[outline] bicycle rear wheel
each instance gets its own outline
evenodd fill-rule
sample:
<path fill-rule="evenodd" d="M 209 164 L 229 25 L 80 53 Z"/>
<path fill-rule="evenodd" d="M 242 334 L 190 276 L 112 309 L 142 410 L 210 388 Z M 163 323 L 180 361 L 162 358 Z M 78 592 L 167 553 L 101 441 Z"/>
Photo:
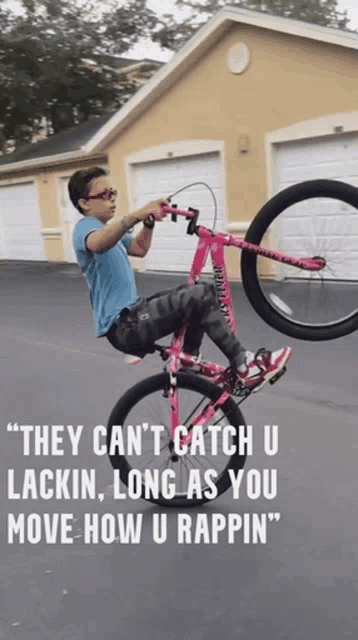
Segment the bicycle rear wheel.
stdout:
<path fill-rule="evenodd" d="M 230 397 L 216 412 L 210 421 L 210 425 L 230 426 L 234 427 L 234 433 L 230 437 L 229 446 L 236 451 L 229 456 L 222 451 L 220 432 L 218 439 L 217 455 L 212 454 L 210 431 L 203 426 L 203 435 L 205 454 L 191 455 L 190 448 L 185 456 L 174 456 L 170 443 L 170 420 L 169 375 L 164 372 L 140 382 L 126 392 L 114 407 L 108 421 L 107 430 L 107 450 L 113 468 L 119 470 L 120 479 L 128 488 L 130 481 L 130 473 L 134 468 L 142 473 L 141 497 L 150 502 L 166 506 L 183 507 L 200 505 L 211 499 L 203 494 L 208 491 L 213 495 L 204 475 L 208 470 L 214 469 L 217 475 L 212 481 L 216 488 L 217 497 L 226 491 L 231 485 L 228 469 L 236 471 L 243 467 L 246 459 L 246 444 L 241 454 L 239 439 L 246 435 L 246 426 L 241 411 Z M 178 372 L 177 376 L 180 425 L 188 427 L 193 419 L 207 404 L 210 400 L 217 400 L 222 393 L 222 389 L 208 380 L 187 372 Z M 126 439 L 129 425 L 142 425 L 148 423 L 148 429 L 142 429 L 142 449 L 140 454 L 122 455 L 109 450 L 114 425 L 121 425 Z M 175 495 L 170 499 L 160 490 L 157 495 L 150 493 L 146 486 L 145 473 L 152 472 L 152 478 L 158 469 L 161 475 L 166 468 L 175 472 Z M 188 497 L 189 477 L 194 469 L 199 470 L 201 492 Z M 164 425 L 165 429 L 160 435 L 160 455 L 154 455 L 153 434 L 150 429 L 151 425 Z"/>
<path fill-rule="evenodd" d="M 276 195 L 265 204 L 251 224 L 245 238 L 248 242 L 278 250 L 292 257 L 323 257 L 326 265 L 320 272 L 310 272 L 276 262 L 247 251 L 242 251 L 241 268 L 244 290 L 253 307 L 263 320 L 280 332 L 292 337 L 305 340 L 318 341 L 334 339 L 351 333 L 358 328 L 358 189 L 341 182 L 330 180 L 312 180 L 288 187 Z"/>

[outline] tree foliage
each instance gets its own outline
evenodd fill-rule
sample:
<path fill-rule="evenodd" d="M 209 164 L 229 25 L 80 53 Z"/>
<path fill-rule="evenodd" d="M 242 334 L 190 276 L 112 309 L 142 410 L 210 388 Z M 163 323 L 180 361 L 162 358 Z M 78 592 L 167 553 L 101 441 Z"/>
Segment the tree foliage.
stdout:
<path fill-rule="evenodd" d="M 162 28 L 153 35 L 153 40 L 159 42 L 162 46 L 177 52 L 203 23 L 223 7 L 233 7 L 265 12 L 282 17 L 305 21 L 322 26 L 344 29 L 348 29 L 348 19 L 346 11 L 341 12 L 338 8 L 338 0 L 176 0 L 176 6 L 181 9 L 187 9 L 187 16 L 178 24 L 171 15 L 164 17 Z"/>
<path fill-rule="evenodd" d="M 127 83 L 119 84 L 116 58 L 128 50 L 141 38 L 147 36 L 156 29 L 158 20 L 156 15 L 146 7 L 146 0 L 128 0 L 124 2 L 106 0 L 100 4 L 93 0 L 21 0 L 22 13 L 17 15 L 7 8 L 5 2 L 0 2 L 0 84 L 2 97 L 0 103 L 0 118 L 3 139 L 15 138 L 19 142 L 30 140 L 44 116 L 49 124 L 50 133 L 56 133 L 93 115 L 103 114 L 106 110 L 118 108 L 137 87 Z"/>

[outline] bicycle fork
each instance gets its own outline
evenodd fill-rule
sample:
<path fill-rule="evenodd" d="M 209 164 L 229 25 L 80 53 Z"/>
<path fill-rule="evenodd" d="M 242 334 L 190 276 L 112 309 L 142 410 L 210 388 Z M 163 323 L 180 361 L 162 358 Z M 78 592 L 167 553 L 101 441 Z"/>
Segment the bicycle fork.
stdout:
<path fill-rule="evenodd" d="M 180 331 L 178 337 L 172 343 L 170 348 L 169 365 L 169 386 L 168 393 L 170 404 L 170 449 L 172 453 L 172 459 L 177 461 L 177 457 L 174 452 L 174 443 L 180 447 L 191 444 L 193 429 L 195 426 L 206 427 L 220 406 L 224 404 L 230 396 L 229 391 L 223 389 L 223 392 L 216 401 L 210 400 L 203 409 L 195 415 L 196 407 L 189 418 L 191 423 L 187 426 L 181 425 L 179 419 L 179 402 L 177 382 L 177 372 L 180 366 L 181 360 L 180 355 L 185 336 L 186 325 Z M 176 433 L 179 429 L 179 438 L 176 442 Z"/>

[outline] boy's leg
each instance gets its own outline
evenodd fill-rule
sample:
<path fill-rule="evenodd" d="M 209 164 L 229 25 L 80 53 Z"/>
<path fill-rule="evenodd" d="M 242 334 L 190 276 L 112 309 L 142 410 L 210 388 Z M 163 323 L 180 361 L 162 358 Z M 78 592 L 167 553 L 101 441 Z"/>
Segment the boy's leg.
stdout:
<path fill-rule="evenodd" d="M 204 334 L 204 330 L 200 328 L 194 328 L 191 326 L 187 326 L 185 334 L 184 342 L 183 347 L 183 351 L 191 355 L 198 356 L 200 352 L 200 349 Z M 145 298 L 146 303 L 151 302 L 156 299 L 164 296 L 168 294 L 172 294 L 174 288 L 170 288 L 165 290 L 160 291 Z M 184 323 L 179 321 L 176 330 L 174 327 L 173 332 L 176 337 Z M 180 285 L 174 290 L 179 290 L 183 288 L 187 288 L 189 285 Z"/>
<path fill-rule="evenodd" d="M 185 334 L 183 349 L 185 353 L 189 353 L 191 355 L 198 356 L 200 352 L 200 348 L 203 338 L 204 334 L 204 330 L 200 328 L 194 328 L 191 326 L 187 326 Z M 171 293 L 173 292 L 173 287 L 156 293 L 144 299 L 148 302 Z M 183 322 L 179 322 L 177 328 L 173 332 L 176 337 L 180 330 L 183 325 Z M 180 285 L 174 290 L 188 287 L 188 285 Z"/>
<path fill-rule="evenodd" d="M 236 338 L 221 311 L 217 302 L 215 285 L 206 283 L 199 283 L 191 286 L 185 285 L 153 295 L 125 311 L 115 325 L 113 325 L 107 335 L 110 342 L 118 349 L 128 353 L 141 354 L 151 351 L 154 343 L 169 334 L 177 332 L 181 324 L 188 324 L 189 334 L 185 341 L 184 348 L 195 354 L 199 349 L 204 331 L 226 356 L 236 369 L 244 363 L 246 351 Z"/>

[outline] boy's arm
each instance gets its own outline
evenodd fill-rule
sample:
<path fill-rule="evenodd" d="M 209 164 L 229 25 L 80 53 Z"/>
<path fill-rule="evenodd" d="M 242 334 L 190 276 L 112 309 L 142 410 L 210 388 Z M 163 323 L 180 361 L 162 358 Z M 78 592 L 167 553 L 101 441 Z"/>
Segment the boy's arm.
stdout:
<path fill-rule="evenodd" d="M 151 244 L 154 226 L 149 228 L 143 225 L 143 227 L 136 236 L 132 238 L 131 243 L 128 249 L 128 254 L 135 257 L 143 257 L 147 254 Z"/>
<path fill-rule="evenodd" d="M 102 229 L 94 231 L 87 236 L 86 241 L 86 245 L 87 249 L 95 253 L 105 253 L 114 247 L 125 233 L 137 223 L 147 218 L 149 213 L 154 209 L 160 216 L 161 212 L 160 202 L 167 204 L 166 198 L 161 199 L 149 203 L 137 211 L 124 217 L 124 218 L 109 225 L 108 224 Z"/>

